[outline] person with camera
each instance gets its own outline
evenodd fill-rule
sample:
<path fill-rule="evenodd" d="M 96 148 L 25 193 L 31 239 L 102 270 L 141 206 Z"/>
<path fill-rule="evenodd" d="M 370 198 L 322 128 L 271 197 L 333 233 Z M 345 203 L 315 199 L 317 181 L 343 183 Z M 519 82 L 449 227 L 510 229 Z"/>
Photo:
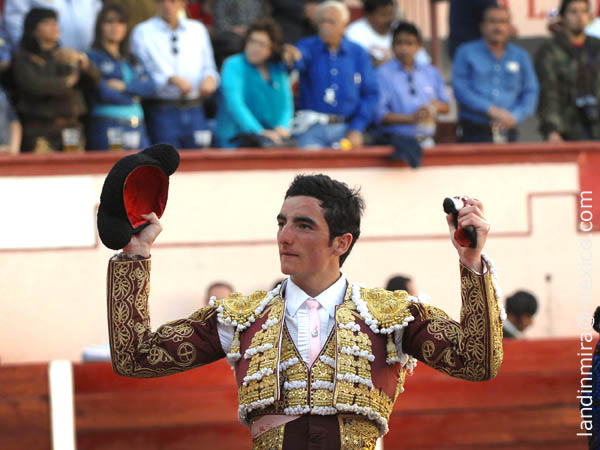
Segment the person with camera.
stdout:
<path fill-rule="evenodd" d="M 562 25 L 559 31 L 555 33 L 552 39 L 543 45 L 537 53 L 535 65 L 541 87 L 538 112 L 541 134 L 549 141 L 557 142 L 565 140 L 594 140 L 600 138 L 600 122 L 598 110 L 598 97 L 600 93 L 600 40 L 586 35 L 585 28 L 590 18 L 590 6 L 588 0 L 563 0 L 559 9 Z"/>

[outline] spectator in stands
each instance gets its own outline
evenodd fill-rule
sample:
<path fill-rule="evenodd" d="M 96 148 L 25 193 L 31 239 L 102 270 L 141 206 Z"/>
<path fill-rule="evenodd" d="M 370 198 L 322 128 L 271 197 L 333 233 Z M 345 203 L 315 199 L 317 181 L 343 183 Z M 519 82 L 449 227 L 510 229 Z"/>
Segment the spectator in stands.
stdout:
<path fill-rule="evenodd" d="M 390 278 L 387 283 L 385 289 L 389 291 L 403 290 L 407 292 L 409 295 L 416 296 L 418 295 L 418 291 L 413 280 L 409 277 L 401 275 L 397 275 Z"/>
<path fill-rule="evenodd" d="M 316 10 L 318 6 L 324 0 L 268 0 L 270 6 L 272 18 L 281 26 L 283 33 L 283 38 L 285 43 L 292 44 L 296 43 L 300 38 L 309 36 L 315 34 L 317 30 L 316 25 Z"/>
<path fill-rule="evenodd" d="M 127 24 L 128 30 L 132 30 L 136 25 L 153 17 L 157 13 L 156 0 L 110 0 L 110 4 L 117 4 L 123 7 L 127 14 L 128 20 Z"/>
<path fill-rule="evenodd" d="M 208 306 L 211 298 L 222 299 L 227 298 L 234 290 L 231 284 L 223 281 L 217 281 L 210 284 L 206 291 L 205 298 L 199 307 Z"/>
<path fill-rule="evenodd" d="M 245 36 L 249 25 L 267 16 L 266 5 L 263 0 L 219 0 L 213 2 L 211 6 L 213 23 L 212 24 L 211 34 L 217 67 L 221 67 L 222 62 L 229 56 L 240 52 L 244 50 Z"/>
<path fill-rule="evenodd" d="M 82 148 L 82 116 L 88 112 L 82 91 L 94 89 L 100 84 L 100 73 L 84 53 L 58 45 L 60 34 L 56 10 L 41 8 L 33 8 L 26 16 L 20 49 L 14 57 L 12 69 L 17 91 L 16 106 L 22 120 L 23 128 L 23 137 L 21 150 L 27 152 L 42 152 L 56 150 Z"/>
<path fill-rule="evenodd" d="M 392 45 L 392 34 L 394 21 L 396 17 L 396 4 L 394 0 L 365 0 L 363 9 L 364 13 L 363 17 L 351 23 L 346 30 L 345 34 L 347 38 L 362 46 L 368 52 L 372 59 L 375 67 L 393 58 Z M 415 57 L 417 61 L 423 64 L 427 64 L 431 62 L 429 56 L 423 47 L 419 47 L 417 54 Z"/>
<path fill-rule="evenodd" d="M 139 149 L 149 147 L 149 140 L 144 121 L 144 115 L 139 98 L 153 95 L 156 86 L 145 69 L 130 53 L 128 47 L 127 13 L 120 5 L 110 4 L 102 8 L 97 18 L 94 41 L 88 55 L 91 61 L 98 67 L 102 74 L 102 82 L 94 94 L 94 101 L 88 133 L 87 148 L 91 150 L 106 150 L 110 148 Z"/>
<path fill-rule="evenodd" d="M 395 148 L 395 158 L 404 159 L 414 168 L 420 165 L 422 153 L 422 146 L 432 146 L 435 132 L 436 115 L 449 112 L 449 98 L 441 74 L 434 66 L 417 62 L 415 57 L 422 44 L 420 33 L 413 23 L 401 22 L 396 28 L 393 35 L 393 50 L 396 58 L 382 65 L 377 69 L 380 91 L 379 101 L 376 113 L 376 122 L 378 126 L 378 140 L 383 144 L 392 144 Z"/>
<path fill-rule="evenodd" d="M 95 19 L 102 6 L 102 0 L 16 0 L 5 0 L 4 8 L 7 30 L 12 43 L 17 46 L 21 39 L 23 32 L 23 25 L 26 14 L 33 8 L 50 8 L 56 11 L 61 32 L 61 45 L 82 52 L 88 50 L 92 42 Z"/>
<path fill-rule="evenodd" d="M 193 148 L 209 146 L 211 142 L 211 133 L 202 107 L 203 99 L 213 94 L 217 88 L 219 77 L 216 69 L 209 35 L 204 25 L 198 21 L 179 17 L 185 5 L 185 0 L 156 0 L 158 15 L 138 25 L 133 31 L 131 41 L 132 52 L 148 70 L 157 87 L 155 97 L 147 101 L 146 122 L 152 143 L 168 143 L 179 148 Z"/>
<path fill-rule="evenodd" d="M 344 4 L 336 1 L 327 1 L 318 6 L 318 35 L 300 40 L 296 47 L 288 47 L 290 59 L 295 61 L 295 66 L 299 71 L 299 94 L 297 102 L 298 113 L 292 124 L 293 130 L 299 146 L 311 148 L 332 147 L 345 138 L 351 147 L 361 147 L 363 143 L 363 133 L 372 120 L 378 100 L 378 87 L 376 75 L 369 56 L 363 48 L 344 37 L 344 32 L 349 20 L 349 10 Z"/>
<path fill-rule="evenodd" d="M 12 104 L 11 96 L 7 89 L 12 88 L 12 81 L 10 75 L 10 65 L 12 54 L 12 47 L 6 33 L 4 26 L 0 23 L 0 79 L 2 79 L 2 85 L 0 85 L 0 154 L 17 154 L 20 150 L 22 131 L 21 125 Z"/>
<path fill-rule="evenodd" d="M 483 13 L 481 27 L 483 36 L 481 40 L 466 43 L 460 46 L 455 55 L 452 75 L 454 92 L 459 108 L 459 141 L 464 142 L 496 142 L 515 141 L 517 137 L 517 124 L 533 114 L 537 104 L 539 88 L 535 72 L 528 54 L 522 49 L 507 42 L 509 31 L 510 16 L 506 8 L 499 6 L 489 6 Z"/>
<path fill-rule="evenodd" d="M 505 307 L 507 318 L 503 324 L 503 330 L 504 338 L 518 338 L 522 337 L 522 333 L 533 323 L 533 317 L 537 311 L 538 307 L 538 302 L 534 295 L 525 291 L 518 291 L 506 298 Z"/>
<path fill-rule="evenodd" d="M 281 59 L 282 45 L 282 35 L 280 27 L 271 19 L 264 19 L 251 25 L 245 39 L 244 52 L 230 57 L 225 61 L 222 71 L 222 85 L 220 91 L 220 103 L 217 116 L 216 138 L 219 147 L 234 147 L 239 146 L 230 140 L 242 133 L 261 134 L 277 146 L 290 137 L 289 129 L 294 110 L 292 94 L 287 71 Z"/>
<path fill-rule="evenodd" d="M 584 29 L 589 20 L 589 2 L 585 0 L 563 0 L 559 12 L 562 19 L 562 29 L 540 48 L 536 56 L 536 68 L 541 87 L 540 102 L 538 112 L 541 134 L 549 141 L 600 139 L 600 124 L 598 104 L 600 93 L 600 40 L 585 35 Z"/>

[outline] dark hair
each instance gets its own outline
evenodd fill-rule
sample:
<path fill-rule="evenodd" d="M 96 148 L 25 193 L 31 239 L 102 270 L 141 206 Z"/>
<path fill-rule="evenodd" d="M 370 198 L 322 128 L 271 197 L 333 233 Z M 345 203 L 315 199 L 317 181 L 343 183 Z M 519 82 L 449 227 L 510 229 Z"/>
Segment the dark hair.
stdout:
<path fill-rule="evenodd" d="M 29 52 L 38 54 L 42 51 L 35 35 L 36 29 L 40 22 L 47 19 L 53 19 L 57 20 L 58 16 L 55 10 L 47 8 L 32 8 L 25 17 L 23 27 L 23 32 L 20 45 L 22 49 Z"/>
<path fill-rule="evenodd" d="M 363 3 L 363 11 L 365 15 L 370 14 L 380 7 L 384 7 L 390 5 L 394 5 L 394 0 L 364 0 Z"/>
<path fill-rule="evenodd" d="M 396 42 L 395 41 L 398 35 L 403 33 L 408 34 L 415 36 L 418 42 L 420 43 L 422 42 L 421 35 L 416 25 L 410 22 L 400 22 L 394 27 L 392 42 Z"/>
<path fill-rule="evenodd" d="M 590 6 L 589 4 L 589 0 L 562 0 L 562 2 L 559 9 L 559 14 L 560 16 L 564 16 L 566 9 L 570 3 L 579 2 L 585 2 L 589 11 Z"/>
<path fill-rule="evenodd" d="M 224 287 L 228 289 L 233 292 L 234 291 L 233 287 L 230 283 L 222 281 L 215 281 L 208 286 L 206 290 L 207 294 L 211 289 L 218 287 Z"/>
<path fill-rule="evenodd" d="M 244 49 L 252 33 L 257 32 L 265 32 L 271 41 L 271 55 L 269 60 L 279 62 L 282 58 L 283 34 L 280 25 L 271 18 L 263 18 L 249 25 L 248 29 L 245 36 L 243 44 Z"/>
<path fill-rule="evenodd" d="M 495 3 L 488 5 L 484 7 L 479 18 L 479 24 L 483 23 L 485 19 L 488 12 L 492 10 L 501 10 L 509 12 L 508 11 L 508 10 L 505 6 Z"/>
<path fill-rule="evenodd" d="M 506 312 L 514 315 L 520 317 L 524 315 L 533 316 L 536 312 L 538 307 L 538 303 L 534 295 L 526 291 L 522 291 L 520 290 L 506 298 Z"/>
<path fill-rule="evenodd" d="M 391 291 L 401 290 L 408 291 L 408 284 L 412 279 L 404 276 L 398 275 L 397 276 L 391 277 L 388 281 L 385 289 Z"/>
<path fill-rule="evenodd" d="M 128 23 L 128 14 L 125 8 L 118 4 L 111 4 L 109 3 L 102 7 L 96 18 L 94 37 L 91 47 L 93 49 L 106 52 L 106 50 L 102 44 L 102 25 L 109 13 L 116 13 L 121 21 Z M 119 45 L 119 51 L 122 58 L 131 59 L 131 55 L 129 51 L 129 28 L 127 33 Z"/>
<path fill-rule="evenodd" d="M 328 225 L 330 234 L 329 246 L 333 243 L 333 239 L 346 233 L 351 233 L 353 239 L 347 252 L 340 256 L 340 268 L 360 236 L 360 227 L 361 217 L 365 207 L 364 201 L 360 193 L 360 189 L 350 189 L 346 184 L 333 179 L 323 173 L 314 175 L 297 175 L 286 192 L 285 199 L 296 196 L 309 196 L 318 199 L 324 211 L 324 217 Z"/>

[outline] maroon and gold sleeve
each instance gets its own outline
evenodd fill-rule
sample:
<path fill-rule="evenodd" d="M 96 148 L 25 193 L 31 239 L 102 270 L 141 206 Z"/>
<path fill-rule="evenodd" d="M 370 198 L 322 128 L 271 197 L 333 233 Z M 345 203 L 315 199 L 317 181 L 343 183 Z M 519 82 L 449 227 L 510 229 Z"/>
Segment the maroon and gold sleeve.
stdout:
<path fill-rule="evenodd" d="M 143 378 L 164 376 L 191 369 L 217 360 L 225 356 L 221 346 L 217 329 L 217 312 L 215 307 L 208 306 L 200 309 L 187 318 L 170 322 L 159 327 L 155 332 L 151 331 L 148 301 L 150 276 L 150 258 L 133 260 L 116 256 L 109 261 L 107 283 L 108 317 L 109 337 L 113 369 L 118 375 Z"/>
<path fill-rule="evenodd" d="M 415 321 L 410 322 L 404 332 L 402 344 L 404 353 L 414 357 L 435 369 L 451 376 L 471 381 L 483 381 L 493 379 L 497 374 L 503 359 L 502 338 L 502 321 L 491 272 L 480 275 L 460 264 L 462 306 L 459 323 L 453 320 L 441 309 L 422 303 L 416 303 L 410 306 Z"/>

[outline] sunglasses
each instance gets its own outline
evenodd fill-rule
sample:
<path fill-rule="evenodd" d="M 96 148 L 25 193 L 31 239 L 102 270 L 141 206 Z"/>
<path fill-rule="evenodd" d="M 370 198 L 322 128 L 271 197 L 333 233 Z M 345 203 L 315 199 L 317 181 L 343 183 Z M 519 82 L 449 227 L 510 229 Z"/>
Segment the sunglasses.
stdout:
<path fill-rule="evenodd" d="M 177 41 L 178 39 L 176 35 L 172 35 L 171 40 L 172 46 L 171 50 L 174 55 L 177 55 L 179 51 L 178 50 L 177 45 Z"/>
<path fill-rule="evenodd" d="M 108 24 L 112 24 L 116 23 L 123 24 L 127 23 L 127 21 L 121 18 L 111 18 L 103 20 L 103 23 Z"/>
<path fill-rule="evenodd" d="M 411 73 L 410 72 L 407 76 L 409 87 L 409 91 L 412 96 L 415 96 L 416 94 L 416 89 L 414 83 L 413 74 Z"/>

